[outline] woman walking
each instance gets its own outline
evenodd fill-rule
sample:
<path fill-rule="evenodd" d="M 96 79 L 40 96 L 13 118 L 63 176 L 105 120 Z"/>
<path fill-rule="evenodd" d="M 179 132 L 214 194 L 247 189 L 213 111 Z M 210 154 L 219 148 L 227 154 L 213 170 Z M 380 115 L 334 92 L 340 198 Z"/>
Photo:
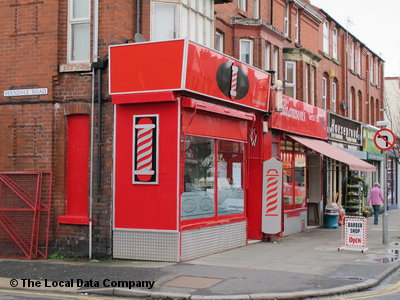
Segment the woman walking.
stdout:
<path fill-rule="evenodd" d="M 374 212 L 374 224 L 377 225 L 380 211 L 380 206 L 384 203 L 384 199 L 382 191 L 380 188 L 380 186 L 379 182 L 375 182 L 373 187 L 370 192 L 368 198 L 368 206 L 372 205 Z"/>

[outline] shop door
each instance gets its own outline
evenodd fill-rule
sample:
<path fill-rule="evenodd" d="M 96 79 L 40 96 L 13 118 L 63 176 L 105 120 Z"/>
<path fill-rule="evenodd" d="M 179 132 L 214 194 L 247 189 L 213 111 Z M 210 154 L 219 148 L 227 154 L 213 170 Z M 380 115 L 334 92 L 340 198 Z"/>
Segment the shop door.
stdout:
<path fill-rule="evenodd" d="M 309 226 L 318 226 L 322 223 L 320 221 L 322 216 L 321 185 L 321 162 L 319 154 L 314 156 L 307 156 L 308 176 L 307 181 L 308 187 L 307 185 L 308 195 L 308 218 L 307 222 Z"/>

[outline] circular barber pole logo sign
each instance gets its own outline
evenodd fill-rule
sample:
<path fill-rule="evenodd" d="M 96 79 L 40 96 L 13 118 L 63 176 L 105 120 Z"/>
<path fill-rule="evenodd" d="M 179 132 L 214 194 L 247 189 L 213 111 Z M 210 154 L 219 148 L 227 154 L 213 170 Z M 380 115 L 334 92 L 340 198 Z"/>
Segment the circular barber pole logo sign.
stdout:
<path fill-rule="evenodd" d="M 233 62 L 225 62 L 219 66 L 216 76 L 217 84 L 222 93 L 227 97 L 233 100 L 239 100 L 243 98 L 247 95 L 249 88 L 249 80 L 247 75 L 241 67 Z"/>

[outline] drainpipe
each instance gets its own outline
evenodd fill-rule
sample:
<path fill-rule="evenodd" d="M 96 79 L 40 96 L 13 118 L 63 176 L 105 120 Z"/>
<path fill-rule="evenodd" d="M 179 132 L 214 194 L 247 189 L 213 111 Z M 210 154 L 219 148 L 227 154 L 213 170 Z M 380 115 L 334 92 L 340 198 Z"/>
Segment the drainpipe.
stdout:
<path fill-rule="evenodd" d="M 97 60 L 97 62 L 92 63 L 93 80 L 92 97 L 93 97 L 92 104 L 92 118 L 94 119 L 94 101 L 95 95 L 94 88 L 95 74 L 97 74 L 97 91 L 96 95 L 98 102 L 98 129 L 97 127 L 98 135 L 98 142 L 97 147 L 98 151 L 97 156 L 97 185 L 95 194 L 99 197 L 100 193 L 101 186 L 102 172 L 101 168 L 102 166 L 101 162 L 102 150 L 102 70 L 106 68 L 108 61 L 108 54 L 103 59 Z M 92 258 L 92 214 L 93 193 L 92 189 L 94 173 L 95 172 L 91 171 L 91 176 L 90 181 L 91 185 L 90 200 L 90 211 L 89 213 L 90 217 L 89 228 L 89 258 Z M 94 157 L 93 153 L 94 149 L 94 143 L 92 140 L 91 148 L 91 170 L 95 169 L 94 168 Z M 92 138 L 94 135 L 94 128 L 92 128 Z M 92 127 L 94 127 L 94 120 L 92 121 Z"/>
<path fill-rule="evenodd" d="M 140 7 L 141 3 L 140 3 L 141 1 L 140 0 L 136 0 L 136 33 L 140 33 L 140 16 L 141 12 Z"/>
<path fill-rule="evenodd" d="M 89 231 L 88 235 L 89 243 L 89 260 L 93 259 L 92 258 L 92 221 L 93 189 L 93 180 L 94 172 L 93 168 L 94 154 L 94 99 L 95 71 L 92 65 L 92 80 L 91 103 L 91 123 L 90 128 L 91 132 L 90 147 L 90 175 L 89 198 Z M 93 28 L 93 47 L 92 60 L 95 64 L 98 59 L 98 51 L 99 17 L 99 0 L 94 0 L 93 15 L 94 15 Z"/>
<path fill-rule="evenodd" d="M 270 0 L 270 25 L 273 25 L 273 6 L 274 0 Z"/>

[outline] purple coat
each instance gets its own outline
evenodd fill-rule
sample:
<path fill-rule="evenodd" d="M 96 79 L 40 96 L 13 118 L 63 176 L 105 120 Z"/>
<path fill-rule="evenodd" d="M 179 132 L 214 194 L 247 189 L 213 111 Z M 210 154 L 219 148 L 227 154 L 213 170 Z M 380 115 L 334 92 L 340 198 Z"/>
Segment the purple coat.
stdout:
<path fill-rule="evenodd" d="M 384 201 L 384 199 L 382 191 L 379 187 L 376 186 L 371 189 L 371 190 L 368 197 L 368 205 L 382 205 Z"/>

